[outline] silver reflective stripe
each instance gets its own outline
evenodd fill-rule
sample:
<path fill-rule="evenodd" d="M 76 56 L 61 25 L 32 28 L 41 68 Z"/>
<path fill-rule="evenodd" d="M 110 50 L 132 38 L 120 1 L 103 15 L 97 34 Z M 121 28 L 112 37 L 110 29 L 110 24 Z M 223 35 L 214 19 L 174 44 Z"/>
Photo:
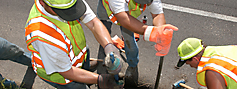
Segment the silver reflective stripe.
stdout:
<path fill-rule="evenodd" d="M 210 57 L 207 58 L 201 57 L 200 61 L 205 62 L 209 61 Z M 198 66 L 197 70 L 200 71 L 204 68 L 199 66 Z"/>
<path fill-rule="evenodd" d="M 75 67 L 77 67 L 77 68 L 82 66 L 82 63 L 78 63 Z"/>
<path fill-rule="evenodd" d="M 217 56 L 213 56 L 210 58 L 214 58 L 225 61 L 235 66 L 237 66 L 237 62 L 234 61 L 230 59 L 223 57 Z"/>
<path fill-rule="evenodd" d="M 37 53 L 33 53 L 34 56 L 40 60 L 41 60 L 41 56 L 40 58 Z"/>
<path fill-rule="evenodd" d="M 203 57 L 199 60 L 205 62 L 209 61 L 210 58 L 205 58 Z"/>
<path fill-rule="evenodd" d="M 46 19 L 42 17 L 38 17 L 36 18 L 35 18 L 29 21 L 29 23 L 28 21 L 29 25 L 33 23 L 37 23 L 40 22 L 45 24 L 57 31 L 57 32 L 61 34 L 61 36 L 65 39 L 68 44 L 70 44 L 70 40 L 68 39 L 64 33 L 63 31 L 62 33 L 62 30 L 58 28 L 56 28 L 58 27 Z"/>
<path fill-rule="evenodd" d="M 85 46 L 82 51 L 82 52 L 80 52 L 78 56 L 74 56 L 76 57 L 72 59 L 72 63 L 73 65 L 76 61 L 77 60 L 81 58 L 83 54 L 84 52 L 85 54 L 85 52 L 87 48 Z"/>
<path fill-rule="evenodd" d="M 73 59 L 75 56 L 73 50 L 74 49 L 70 49 L 70 54 L 69 52 L 70 58 L 71 59 Z"/>
<path fill-rule="evenodd" d="M 229 70 L 224 68 L 224 67 L 217 65 L 213 63 L 209 64 L 208 64 L 203 67 L 212 67 L 216 69 L 221 71 L 230 77 L 237 82 L 237 75 L 233 73 L 233 72 Z"/>
<path fill-rule="evenodd" d="M 53 42 L 53 43 L 58 45 L 66 50 L 68 50 L 67 45 L 61 41 L 57 39 L 56 39 L 53 37 L 38 30 L 37 31 L 33 31 L 32 34 L 32 36 L 30 37 L 38 36 L 47 40 L 51 42 Z"/>
<path fill-rule="evenodd" d="M 145 31 L 144 35 L 144 39 L 145 41 L 149 41 L 149 38 L 154 26 L 148 26 Z"/>
<path fill-rule="evenodd" d="M 197 71 L 201 71 L 203 68 L 203 67 L 198 66 Z"/>
<path fill-rule="evenodd" d="M 65 82 L 68 83 L 71 81 L 67 79 L 66 80 L 65 78 Z"/>
<path fill-rule="evenodd" d="M 42 17 L 37 17 L 39 18 L 35 18 L 29 21 L 28 23 L 29 25 L 33 23 L 38 23 L 39 22 L 43 23 L 57 31 L 60 35 L 61 33 L 61 35 L 64 39 L 67 44 L 64 45 L 66 46 L 60 46 L 66 49 L 68 51 L 67 43 L 68 44 L 72 43 L 70 41 L 66 36 L 61 30 L 62 29 L 57 28 L 57 26 L 50 22 L 46 19 Z M 32 39 L 30 38 L 33 36 L 32 33 L 26 36 L 26 40 Z"/>
<path fill-rule="evenodd" d="M 110 21 L 114 16 L 112 13 L 109 17 Z M 117 20 L 112 23 L 117 24 L 118 24 L 118 21 Z"/>
<path fill-rule="evenodd" d="M 33 57 L 34 56 L 40 60 L 42 61 L 40 57 L 35 53 L 33 53 Z M 36 63 L 36 65 L 35 63 L 36 67 L 44 68 L 42 66 Z"/>

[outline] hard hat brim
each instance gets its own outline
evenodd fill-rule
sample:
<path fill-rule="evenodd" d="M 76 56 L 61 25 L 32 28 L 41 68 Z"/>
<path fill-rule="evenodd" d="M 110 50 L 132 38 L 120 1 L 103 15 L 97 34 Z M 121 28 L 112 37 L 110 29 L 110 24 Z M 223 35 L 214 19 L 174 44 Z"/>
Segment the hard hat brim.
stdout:
<path fill-rule="evenodd" d="M 67 21 L 73 21 L 80 18 L 82 16 L 83 16 L 86 11 L 86 7 L 83 1 L 81 0 L 77 0 L 77 2 L 72 7 L 65 9 L 60 9 L 51 7 L 56 14 L 63 19 Z"/>
<path fill-rule="evenodd" d="M 183 66 L 184 64 L 187 60 L 183 60 L 179 59 L 179 61 L 176 66 L 179 67 Z"/>
<path fill-rule="evenodd" d="M 133 0 L 137 3 L 142 4 L 148 4 L 153 2 L 153 0 Z"/>

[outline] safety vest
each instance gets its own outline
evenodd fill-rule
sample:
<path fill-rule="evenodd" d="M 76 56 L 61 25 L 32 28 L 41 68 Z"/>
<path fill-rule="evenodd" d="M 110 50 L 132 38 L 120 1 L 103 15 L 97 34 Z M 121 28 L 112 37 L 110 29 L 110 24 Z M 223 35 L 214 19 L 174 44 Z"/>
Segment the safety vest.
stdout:
<path fill-rule="evenodd" d="M 146 4 L 140 4 L 136 3 L 132 0 L 128 0 L 129 15 L 130 15 L 136 18 L 142 14 L 145 10 L 147 6 Z M 112 11 L 110 9 L 109 5 L 108 0 L 102 0 L 103 5 L 106 10 L 107 13 L 110 20 L 114 23 L 118 25 L 120 25 L 120 23 L 118 23 L 117 19 L 114 15 Z"/>
<path fill-rule="evenodd" d="M 34 4 L 30 12 L 25 28 L 25 36 L 28 50 L 32 52 L 32 65 L 34 70 L 39 77 L 47 81 L 63 85 L 72 82 L 72 80 L 65 79 L 63 76 L 56 72 L 49 75 L 46 74 L 45 68 L 43 63 L 39 52 L 35 49 L 32 47 L 31 43 L 37 40 L 48 44 L 56 47 L 67 53 L 73 66 L 80 68 L 84 62 L 86 58 L 87 53 L 86 48 L 86 40 L 84 34 L 84 32 L 79 21 L 79 20 L 63 22 L 57 20 L 46 16 L 46 15 L 39 10 L 37 4 Z M 44 59 L 42 60 L 46 60 L 48 59 Z"/>
<path fill-rule="evenodd" d="M 205 79 L 205 74 L 206 70 L 211 70 L 216 72 L 222 75 L 225 81 L 227 88 L 228 89 L 233 89 L 237 88 L 237 54 L 236 56 L 237 50 L 237 46 L 233 46 L 233 45 L 231 46 L 207 46 L 198 65 L 196 78 L 198 83 L 203 86 L 206 86 Z"/>

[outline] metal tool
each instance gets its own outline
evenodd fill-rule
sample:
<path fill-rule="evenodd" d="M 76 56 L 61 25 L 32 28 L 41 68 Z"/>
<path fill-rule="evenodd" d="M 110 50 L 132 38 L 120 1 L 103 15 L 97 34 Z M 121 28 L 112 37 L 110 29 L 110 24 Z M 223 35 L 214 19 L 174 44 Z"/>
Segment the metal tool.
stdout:
<path fill-rule="evenodd" d="M 114 76 L 115 80 L 118 85 L 123 85 L 124 83 L 123 78 L 119 78 L 118 74 L 115 74 Z M 110 59 L 112 63 L 113 64 L 116 60 L 117 62 L 115 63 L 120 63 L 118 61 L 119 59 L 114 57 L 114 53 L 112 51 L 110 54 Z M 119 64 L 114 64 L 117 65 Z M 119 66 L 114 66 L 117 67 Z"/>
<path fill-rule="evenodd" d="M 113 64 L 115 60 L 114 55 L 114 53 L 112 51 L 110 54 L 110 60 L 112 61 L 112 65 Z M 115 80 L 118 81 L 119 81 L 119 77 L 117 73 L 116 75 L 114 75 Z"/>
<path fill-rule="evenodd" d="M 158 70 L 157 77 L 156 78 L 155 89 L 158 89 L 160 77 L 163 63 L 164 56 L 161 56 L 160 59 Z"/>
<path fill-rule="evenodd" d="M 185 84 L 186 83 L 184 79 L 182 79 L 176 82 L 172 85 L 173 87 L 173 89 L 175 89 L 183 87 L 189 89 L 195 89 Z"/>
<path fill-rule="evenodd" d="M 103 59 L 90 58 L 90 61 L 98 61 L 103 62 Z"/>

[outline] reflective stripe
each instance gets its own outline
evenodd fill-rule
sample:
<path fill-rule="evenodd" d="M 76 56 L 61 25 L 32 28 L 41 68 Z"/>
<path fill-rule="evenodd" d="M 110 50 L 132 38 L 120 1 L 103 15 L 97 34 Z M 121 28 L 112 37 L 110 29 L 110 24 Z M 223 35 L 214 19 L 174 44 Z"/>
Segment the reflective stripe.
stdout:
<path fill-rule="evenodd" d="M 200 71 L 204 68 L 199 66 L 198 66 L 197 69 L 199 71 Z"/>
<path fill-rule="evenodd" d="M 36 67 L 44 68 L 42 66 L 36 63 Z"/>
<path fill-rule="evenodd" d="M 73 59 L 75 57 L 74 53 L 72 49 L 70 49 L 70 54 L 69 52 L 70 59 Z"/>
<path fill-rule="evenodd" d="M 39 54 L 33 53 L 33 56 L 41 60 L 41 58 L 37 55 Z"/>
<path fill-rule="evenodd" d="M 154 26 L 148 26 L 145 31 L 144 35 L 144 39 L 145 41 L 149 41 L 150 36 Z"/>
<path fill-rule="evenodd" d="M 41 58 L 37 55 L 39 54 L 33 53 L 33 57 L 36 57 L 32 59 L 35 60 L 36 65 L 35 63 L 36 68 L 37 67 L 43 68 L 43 65 L 41 65 L 37 62 L 36 62 L 36 60 L 38 60 L 42 63 L 40 64 L 43 64 Z M 35 59 L 36 58 L 38 59 Z"/>
<path fill-rule="evenodd" d="M 144 8 L 140 8 L 141 13 L 143 13 L 145 10 L 147 5 L 145 3 L 143 7 Z"/>
<path fill-rule="evenodd" d="M 210 58 L 214 58 L 222 60 L 230 63 L 231 64 L 235 66 L 237 66 L 237 62 L 227 58 L 218 56 L 213 56 Z"/>
<path fill-rule="evenodd" d="M 216 69 L 221 71 L 233 79 L 237 82 L 237 75 L 233 73 L 233 72 L 229 70 L 224 68 L 224 67 L 217 65 L 213 63 L 211 63 L 204 66 L 205 67 L 212 67 Z"/>
<path fill-rule="evenodd" d="M 62 7 L 68 6 L 72 4 L 75 0 L 70 0 L 72 1 L 66 4 L 52 4 L 46 0 L 44 0 L 44 1 L 53 6 Z"/>
<path fill-rule="evenodd" d="M 55 44 L 56 44 L 68 51 L 68 48 L 66 44 L 59 40 L 54 38 L 55 37 L 53 37 L 38 30 L 36 31 L 31 32 L 31 34 L 27 35 L 27 40 L 32 39 L 30 37 L 38 36 L 47 40 L 54 43 Z"/>
<path fill-rule="evenodd" d="M 113 23 L 118 24 L 117 19 L 113 14 L 110 14 L 109 18 Z"/>
<path fill-rule="evenodd" d="M 42 17 L 36 17 L 38 18 L 31 19 L 27 24 L 27 26 L 31 24 L 41 22 L 52 28 L 58 32 L 60 35 L 61 33 L 61 35 L 68 44 L 70 44 L 70 41 L 66 36 L 61 30 L 62 29 L 56 28 L 58 27 L 46 19 Z"/>
<path fill-rule="evenodd" d="M 80 52 L 78 56 L 74 56 L 76 57 L 72 59 L 72 64 L 74 64 L 77 60 L 81 58 L 84 53 L 85 53 L 87 48 L 85 46 L 82 51 L 83 52 Z"/>
<path fill-rule="evenodd" d="M 82 66 L 82 63 L 78 63 L 75 67 L 79 68 L 80 67 Z"/>
<path fill-rule="evenodd" d="M 209 61 L 210 58 L 203 57 L 202 56 L 201 61 L 205 62 Z"/>
<path fill-rule="evenodd" d="M 35 68 L 33 68 L 35 73 L 37 73 L 37 67 L 36 66 L 32 66 Z M 34 64 L 35 64 L 35 63 L 34 62 Z"/>
<path fill-rule="evenodd" d="M 235 60 L 224 57 L 222 56 L 214 55 L 208 58 L 202 57 L 198 65 L 197 71 L 197 75 L 196 77 L 199 84 L 203 86 L 207 86 L 205 84 L 205 71 L 208 70 L 212 70 L 217 72 L 223 76 L 226 81 L 228 81 L 230 82 L 225 82 L 228 83 L 227 87 L 230 86 L 232 86 L 230 85 L 237 82 L 237 74 L 236 76 L 237 72 L 236 68 L 237 66 L 237 62 Z M 234 81 L 232 83 L 230 81 Z M 224 77 L 225 76 L 227 77 Z"/>
<path fill-rule="evenodd" d="M 66 79 L 65 80 L 66 83 L 72 82 L 70 80 Z"/>
<path fill-rule="evenodd" d="M 235 66 L 237 66 L 237 62 L 227 58 L 218 56 L 213 56 L 210 58 L 206 58 L 202 57 L 200 61 L 200 63 L 209 61 L 209 59 L 213 58 L 221 60 L 229 63 Z M 200 66 L 198 66 L 197 70 L 199 71 L 203 70 L 204 67 Z"/>

